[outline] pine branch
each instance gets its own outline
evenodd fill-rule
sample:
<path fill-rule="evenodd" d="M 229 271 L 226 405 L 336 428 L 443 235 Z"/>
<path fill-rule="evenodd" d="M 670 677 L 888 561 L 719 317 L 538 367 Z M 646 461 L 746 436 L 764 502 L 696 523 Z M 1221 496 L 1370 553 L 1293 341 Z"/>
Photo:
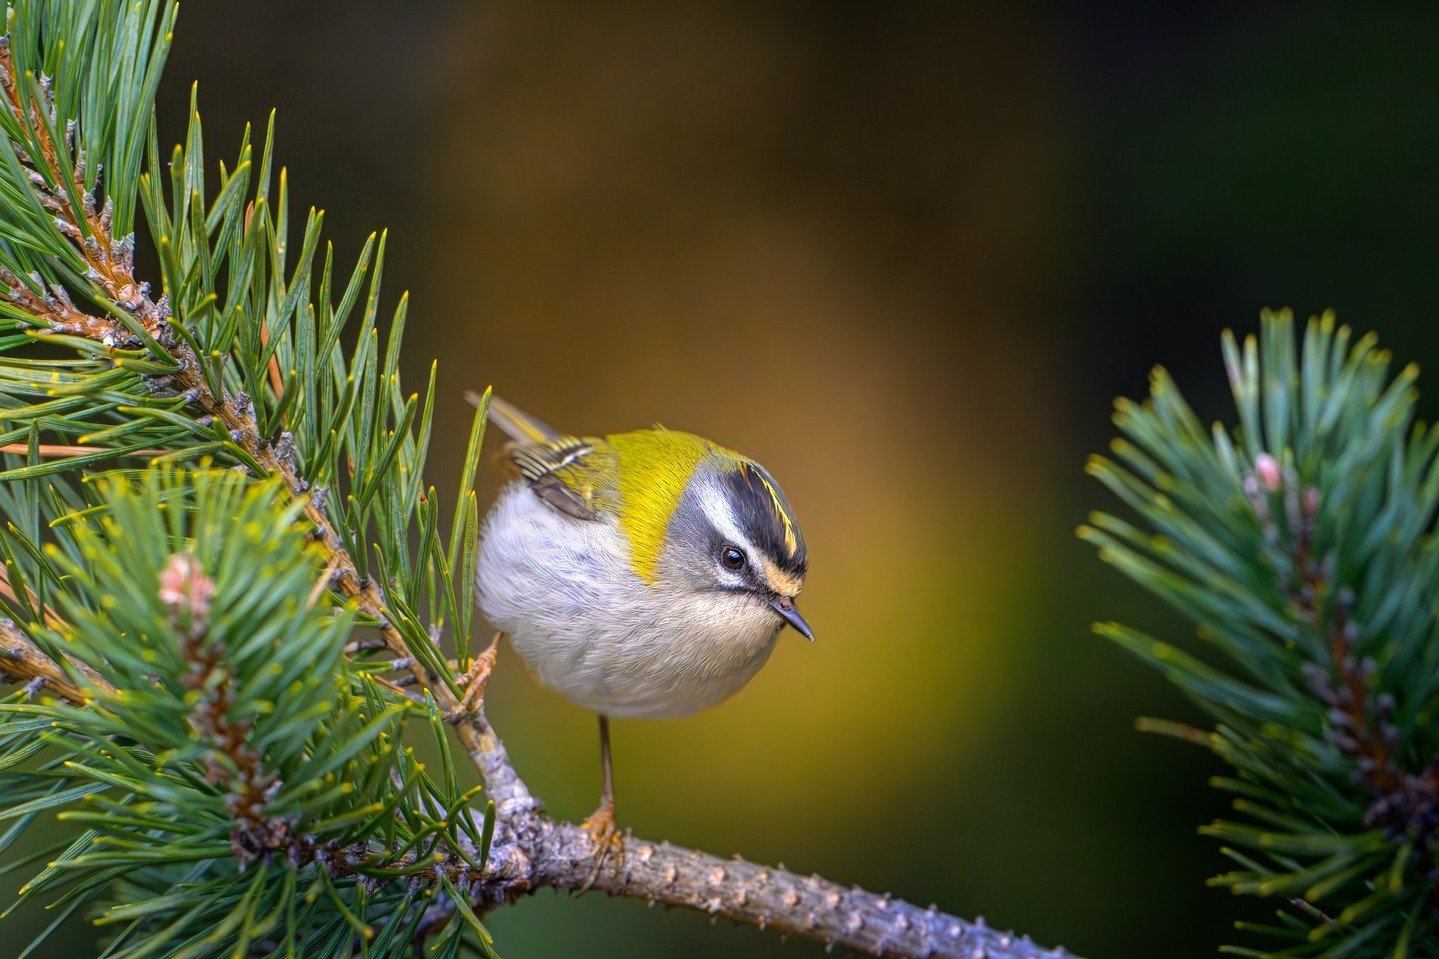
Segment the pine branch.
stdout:
<path fill-rule="evenodd" d="M 455 728 L 510 834 L 526 839 L 509 847 L 526 866 L 515 871 L 512 864 L 485 885 L 489 905 L 512 900 L 517 893 L 547 887 L 575 890 L 591 887 L 613 894 L 689 908 L 825 942 L 894 957 L 962 956 L 986 959 L 1068 956 L 1067 952 L 1039 948 L 1024 938 L 857 889 L 844 889 L 828 881 L 632 838 L 635 859 L 618 867 L 611 863 L 596 874 L 592 866 L 598 853 L 589 834 L 574 824 L 559 823 L 537 814 L 538 805 L 510 763 L 501 742 L 479 709 L 462 705 L 463 689 L 429 672 L 391 620 L 393 614 L 377 584 L 363 577 L 328 517 L 305 495 L 310 487 L 285 455 L 260 437 L 247 405 L 222 391 L 213 393 L 198 372 L 199 364 L 186 344 L 171 340 L 165 347 L 176 363 L 175 384 L 203 414 L 223 424 L 235 446 L 298 497 L 325 553 L 333 588 L 376 620 L 381 637 L 445 714 L 453 717 Z M 117 336 L 117 330 L 97 316 L 69 325 L 69 333 L 102 339 Z M 135 319 L 145 322 L 158 311 L 141 303 L 134 308 Z M 106 242 L 102 223 L 94 225 L 101 243 Z"/>
<path fill-rule="evenodd" d="M 442 743 L 446 728 L 434 708 L 387 700 L 380 688 L 342 659 L 354 609 L 332 606 L 310 584 L 329 579 L 306 532 L 295 523 L 299 508 L 273 479 L 256 485 L 233 471 L 146 473 L 137 488 L 115 479 L 101 482 L 103 511 L 67 516 L 49 553 L 66 588 L 52 598 L 63 614 L 63 641 L 83 663 L 104 663 L 115 689 L 86 685 L 81 708 L 18 694 L 0 702 L 0 752 L 10 765 L 0 780 L 0 821 L 86 801 L 61 816 L 91 826 L 21 891 L 25 899 L 47 890 L 64 890 L 59 901 L 86 902 L 118 879 L 155 888 L 162 904 L 188 895 L 177 919 L 157 931 L 146 895 L 123 900 L 98 920 L 127 925 L 111 949 L 197 933 L 217 950 L 243 956 L 246 943 L 280 926 L 291 951 L 315 899 L 293 902 L 303 883 L 326 885 L 342 920 L 333 930 L 344 949 L 314 947 L 319 955 L 347 954 L 349 937 L 370 937 L 407 952 L 414 938 L 446 932 L 422 927 L 416 894 L 465 897 L 482 877 L 492 816 L 456 817 L 477 791 L 462 792 L 449 757 L 442 752 L 434 778 L 398 742 L 406 719 L 424 721 Z M 60 753 L 34 770 L 15 770 L 13 760 L 33 756 L 38 745 Z M 248 887 L 241 913 L 262 901 L 275 903 L 237 925 L 233 889 Z M 476 919 L 448 930 L 452 949 L 459 929 L 473 929 L 482 950 L 486 935 Z M 294 657 L 299 673 L 278 668 L 284 654 Z M 13 828 L 0 837 L 1 850 L 20 833 Z M 50 731 L 37 742 L 35 726 Z"/>
<path fill-rule="evenodd" d="M 9 676 L 26 683 L 32 697 L 44 689 L 54 692 L 74 705 L 83 705 L 87 700 L 86 687 L 113 693 L 114 689 L 94 668 L 54 652 L 47 652 L 12 620 L 0 618 L 0 677 Z M 14 600 L 14 589 L 0 568 L 0 593 Z M 47 609 L 47 620 L 53 628 L 61 625 L 57 616 Z"/>
<path fill-rule="evenodd" d="M 0 621 L 0 679 L 9 678 L 24 683 L 30 696 L 36 695 L 43 689 L 48 689 L 74 704 L 81 705 L 87 700 L 85 694 L 66 674 L 67 663 L 63 665 L 41 651 L 35 643 L 10 620 Z"/>
<path fill-rule="evenodd" d="M 483 885 L 477 889 L 477 907 L 492 908 L 545 888 L 577 891 L 593 890 L 719 917 L 880 956 L 910 959 L 1072 959 L 1071 952 L 1037 946 L 1029 938 L 990 928 L 982 919 L 972 922 L 854 887 L 844 887 L 816 875 L 802 876 L 788 871 L 631 836 L 625 842 L 622 857 L 607 856 L 597 869 L 593 839 L 583 827 L 544 816 L 479 710 L 472 724 L 484 731 L 480 760 L 488 793 L 497 806 L 495 834 Z"/>
<path fill-rule="evenodd" d="M 110 232 L 110 213 L 94 214 L 92 194 L 78 211 L 64 190 L 48 188 L 39 172 L 31 171 L 43 205 L 54 212 L 62 233 L 73 240 L 89 265 L 88 277 L 98 283 L 107 296 L 147 332 L 174 362 L 173 388 L 205 417 L 221 426 L 244 459 L 257 463 L 261 475 L 278 476 L 294 496 L 304 498 L 304 510 L 329 554 L 329 564 L 334 570 L 334 587 L 376 620 L 389 648 L 409 661 L 414 675 L 428 686 L 435 685 L 391 623 L 388 607 L 375 584 L 362 576 L 326 514 L 307 495 L 311 485 L 299 476 L 290 453 L 260 437 L 249 397 L 231 395 L 224 387 L 212 389 L 190 344 L 171 335 L 165 324 L 170 315 L 167 304 L 149 299 L 150 283 L 137 281 L 133 272 L 133 237 L 117 240 Z M 121 320 L 89 314 L 77 308 L 62 286 L 53 288 L 49 296 L 39 296 L 9 271 L 0 270 L 0 278 L 10 287 L 12 303 L 55 333 L 81 337 L 112 347 L 135 339 Z M 9 43 L 0 44 L 0 81 L 16 122 L 28 122 L 15 81 Z M 52 170 L 58 162 L 55 147 L 44 126 L 39 126 L 44 158 Z M 441 684 L 435 692 L 442 706 L 455 710 L 459 704 L 453 689 Z M 78 161 L 71 188 L 83 194 L 85 169 Z M 28 121 L 38 124 L 38 107 L 32 107 Z M 159 451 L 136 451 L 130 455 L 154 454 Z M 81 447 L 82 454 L 97 449 Z"/>
<path fill-rule="evenodd" d="M 1434 601 L 1439 565 L 1439 428 L 1415 420 L 1417 370 L 1409 366 L 1394 376 L 1373 335 L 1356 338 L 1329 315 L 1310 321 L 1298 337 L 1289 313 L 1263 315 L 1259 338 L 1224 336 L 1223 353 L 1240 425 L 1204 429 L 1164 370 L 1155 370 L 1145 403 L 1118 402 L 1113 458 L 1095 457 L 1089 469 L 1134 512 L 1136 522 L 1096 513 L 1079 534 L 1099 547 L 1101 557 L 1175 607 L 1196 625 L 1207 659 L 1115 623 L 1097 629 L 1164 674 L 1216 721 L 1211 732 L 1151 721 L 1143 726 L 1205 745 L 1233 768 L 1213 784 L 1233 795 L 1234 816 L 1200 829 L 1219 840 L 1235 868 L 1210 880 L 1237 893 L 1281 899 L 1275 923 L 1240 925 L 1277 943 L 1270 951 L 1236 948 L 1238 954 L 1289 959 L 1433 959 L 1439 952 L 1439 770 L 1439 618 Z"/>

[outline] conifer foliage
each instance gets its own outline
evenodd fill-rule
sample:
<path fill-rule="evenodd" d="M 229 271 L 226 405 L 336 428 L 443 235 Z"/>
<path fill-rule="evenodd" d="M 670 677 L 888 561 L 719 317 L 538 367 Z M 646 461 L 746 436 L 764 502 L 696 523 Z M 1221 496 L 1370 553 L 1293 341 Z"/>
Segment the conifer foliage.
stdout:
<path fill-rule="evenodd" d="M 509 840 L 555 839 L 529 866 L 574 885 L 590 848 L 580 830 L 542 818 L 474 708 L 490 659 L 473 647 L 473 565 L 480 518 L 472 487 L 485 416 L 477 409 L 457 490 L 447 497 L 423 480 L 438 385 L 433 367 L 422 393 L 404 393 L 397 370 L 407 310 L 402 296 L 380 337 L 383 237 L 370 236 L 349 268 L 321 237 L 322 213 L 292 217 L 287 178 L 274 159 L 272 121 L 257 145 L 247 129 L 228 161 L 207 160 L 196 97 L 181 144 L 163 152 L 152 106 L 177 15 L 174 0 L 13 0 L 0 38 L 0 458 L 0 870 L 27 877 L 18 904 L 46 903 L 56 919 L 28 950 L 40 956 L 53 929 L 86 918 L 100 928 L 105 957 L 452 956 L 493 952 L 475 908 L 496 827 L 494 808 L 461 782 L 450 740 L 508 790 L 530 831 Z M 1390 376 L 1387 354 L 1324 317 L 1296 334 L 1284 315 L 1265 317 L 1261 343 L 1224 341 L 1240 426 L 1206 430 L 1160 370 L 1145 404 L 1120 403 L 1114 452 L 1091 469 L 1135 514 L 1129 521 L 1099 513 L 1082 532 L 1108 561 L 1190 617 L 1206 647 L 1197 655 L 1115 623 L 1099 629 L 1162 671 L 1215 719 L 1212 731 L 1149 723 L 1211 747 L 1234 771 L 1215 784 L 1234 794 L 1234 818 L 1208 826 L 1236 868 L 1214 880 L 1239 892 L 1280 898 L 1280 914 L 1233 951 L 1252 956 L 1437 957 L 1439 895 L 1439 636 L 1436 613 L 1439 430 L 1414 422 L 1414 371 Z M 826 938 L 930 955 L 967 941 L 993 955 L 1060 955 L 1004 933 L 833 884 L 658 845 L 644 847 L 655 862 L 700 863 L 704 879 L 604 874 L 607 888 Z M 31 855 L 17 853 L 30 827 L 43 822 L 61 838 Z M 154 254 L 155 276 L 136 271 L 137 231 Z M 500 897 L 524 891 L 535 872 L 491 886 Z M 722 901 L 713 884 L 754 876 Z"/>
<path fill-rule="evenodd" d="M 182 145 L 163 153 L 152 104 L 177 14 L 174 0 L 18 0 L 7 7 L 0 73 L 0 533 L 0 677 L 14 682 L 0 706 L 0 868 L 29 875 L 21 896 L 57 910 L 51 929 L 86 916 L 100 926 L 106 957 L 287 955 L 450 956 L 490 953 L 489 937 L 468 903 L 489 848 L 494 813 L 461 785 L 448 740 L 475 659 L 470 640 L 477 507 L 471 488 L 485 414 L 478 410 L 453 506 L 421 481 L 437 388 L 433 369 L 423 395 L 403 393 L 397 369 L 406 308 L 402 297 L 383 343 L 378 330 L 384 238 L 369 237 L 350 270 L 321 239 L 322 213 L 292 219 L 286 177 L 272 159 L 273 122 L 257 150 L 247 129 L 229 163 L 207 160 L 195 101 Z M 31 856 L 14 855 L 27 827 L 59 818 L 63 839 Z M 159 274 L 137 275 L 136 225 L 147 232 Z M 429 740 L 429 762 L 418 761 L 411 743 Z"/>
<path fill-rule="evenodd" d="M 1202 647 L 1194 653 L 1116 623 L 1097 630 L 1160 671 L 1215 720 L 1211 731 L 1151 720 L 1142 725 L 1205 745 L 1233 769 L 1213 784 L 1233 796 L 1233 817 L 1204 827 L 1234 867 L 1210 881 L 1238 893 L 1277 899 L 1277 917 L 1269 923 L 1239 923 L 1245 943 L 1226 950 L 1243 956 L 1409 958 L 1439 956 L 1439 833 L 1439 605 L 1439 543 L 1434 536 L 1439 494 L 1439 428 L 1416 421 L 1416 369 L 1391 373 L 1389 357 L 1372 335 L 1356 338 L 1329 315 L 1309 322 L 1298 338 L 1288 314 L 1264 315 L 1260 338 L 1223 337 L 1223 355 L 1238 415 L 1237 428 L 1204 427 L 1163 370 L 1155 370 L 1146 402 L 1118 402 L 1112 458 L 1094 458 L 1090 470 L 1133 511 L 1132 521 L 1097 513 L 1080 534 L 1100 547 L 1100 556 L 1194 622 Z"/>
<path fill-rule="evenodd" d="M 97 688 L 85 705 L 31 701 L 22 689 L 0 705 L 0 749 L 15 760 L 38 754 L 44 762 L 11 769 L 0 782 L 3 819 L 19 828 L 43 811 L 63 806 L 60 818 L 75 834 L 40 853 L 50 862 L 23 887 L 21 901 L 45 895 L 61 908 L 57 922 L 96 902 L 95 921 L 114 933 L 109 955 L 146 956 L 168 941 L 175 955 L 246 955 L 250 949 L 307 955 L 344 955 L 357 935 L 372 937 L 372 955 L 403 954 L 423 922 L 424 880 L 463 886 L 481 865 L 466 849 L 481 847 L 482 837 L 471 820 L 453 813 L 472 797 L 458 791 L 452 769 L 435 778 L 401 741 L 407 721 L 423 728 L 434 716 L 390 694 L 364 672 L 347 668 L 343 653 L 355 613 L 323 601 L 326 575 L 319 549 L 296 518 L 300 506 L 272 480 L 254 483 L 231 471 L 148 471 L 136 477 L 112 476 L 97 483 L 97 510 L 66 516 L 44 554 L 57 579 L 48 604 L 59 615 L 54 626 L 37 627 L 75 659 L 103 672 L 112 688 Z"/>

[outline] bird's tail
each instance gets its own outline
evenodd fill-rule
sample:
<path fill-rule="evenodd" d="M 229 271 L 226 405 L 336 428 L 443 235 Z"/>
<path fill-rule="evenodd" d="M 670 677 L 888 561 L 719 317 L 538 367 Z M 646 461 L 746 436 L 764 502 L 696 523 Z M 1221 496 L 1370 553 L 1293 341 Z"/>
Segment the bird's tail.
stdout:
<path fill-rule="evenodd" d="M 522 444 L 541 443 L 557 438 L 560 434 L 544 422 L 526 413 L 495 395 L 491 394 L 488 401 L 488 420 L 514 441 Z M 485 397 L 472 391 L 466 391 L 466 398 L 471 404 L 478 407 Z"/>

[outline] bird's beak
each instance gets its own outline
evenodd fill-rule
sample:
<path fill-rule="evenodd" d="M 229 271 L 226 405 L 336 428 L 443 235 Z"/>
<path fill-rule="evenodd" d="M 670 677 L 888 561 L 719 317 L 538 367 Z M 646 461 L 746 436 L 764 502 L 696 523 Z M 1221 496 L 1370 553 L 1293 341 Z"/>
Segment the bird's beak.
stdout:
<path fill-rule="evenodd" d="M 786 596 L 778 595 L 770 600 L 771 607 L 785 622 L 810 641 L 814 642 L 814 635 L 811 629 L 794 605 L 793 600 Z"/>

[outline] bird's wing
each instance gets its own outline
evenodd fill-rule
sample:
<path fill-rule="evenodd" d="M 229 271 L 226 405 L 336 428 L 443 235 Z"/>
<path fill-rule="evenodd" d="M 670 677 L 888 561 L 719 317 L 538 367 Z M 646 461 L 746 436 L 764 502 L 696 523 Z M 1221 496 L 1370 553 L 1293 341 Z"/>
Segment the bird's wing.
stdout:
<path fill-rule="evenodd" d="M 561 434 L 547 424 L 497 396 L 491 394 L 488 399 L 487 412 L 488 421 L 497 427 L 516 443 L 527 444 L 541 443 L 559 438 Z M 466 391 L 465 398 L 474 406 L 479 407 L 486 397 L 473 391 Z"/>
<path fill-rule="evenodd" d="M 616 464 L 614 450 L 601 439 L 561 436 L 542 443 L 516 445 L 509 449 L 507 457 L 535 493 L 548 504 L 564 513 L 581 520 L 598 520 L 613 492 L 612 478 Z"/>
<path fill-rule="evenodd" d="M 605 496 L 615 485 L 612 478 L 616 462 L 615 452 L 605 441 L 563 435 L 538 419 L 496 396 L 489 395 L 487 410 L 488 420 L 510 438 L 501 455 L 540 498 L 553 508 L 580 520 L 596 520 L 613 496 Z M 465 397 L 472 405 L 480 406 L 487 398 L 468 390 Z"/>

